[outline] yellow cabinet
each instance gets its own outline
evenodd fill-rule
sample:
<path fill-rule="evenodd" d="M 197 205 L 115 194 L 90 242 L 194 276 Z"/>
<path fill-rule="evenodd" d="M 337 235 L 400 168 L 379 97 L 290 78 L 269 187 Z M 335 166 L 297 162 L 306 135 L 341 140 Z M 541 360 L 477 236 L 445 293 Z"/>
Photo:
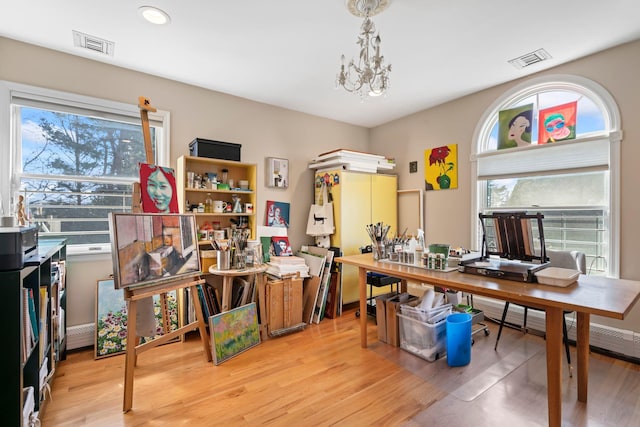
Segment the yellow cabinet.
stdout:
<path fill-rule="evenodd" d="M 397 177 L 393 175 L 375 174 L 337 170 L 316 172 L 315 179 L 315 192 L 321 191 L 319 185 L 323 180 L 329 184 L 329 190 L 333 198 L 334 212 L 335 232 L 331 237 L 331 245 L 340 248 L 344 255 L 351 255 L 359 253 L 361 247 L 371 243 L 366 230 L 366 225 L 373 224 L 380 222 L 391 226 L 388 236 L 393 237 L 397 232 Z M 342 265 L 342 304 L 359 301 L 358 280 L 358 269 L 352 266 Z"/>

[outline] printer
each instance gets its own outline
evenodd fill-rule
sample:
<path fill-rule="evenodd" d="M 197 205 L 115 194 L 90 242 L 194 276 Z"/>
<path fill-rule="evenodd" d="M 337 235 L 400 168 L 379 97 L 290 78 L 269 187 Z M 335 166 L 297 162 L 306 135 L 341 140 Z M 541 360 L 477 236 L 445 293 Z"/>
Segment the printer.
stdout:
<path fill-rule="evenodd" d="M 19 227 L 0 227 L 0 271 L 4 271 L 22 269 L 30 253 L 37 251 L 38 237 L 38 230 L 36 226 L 23 226 Z"/>

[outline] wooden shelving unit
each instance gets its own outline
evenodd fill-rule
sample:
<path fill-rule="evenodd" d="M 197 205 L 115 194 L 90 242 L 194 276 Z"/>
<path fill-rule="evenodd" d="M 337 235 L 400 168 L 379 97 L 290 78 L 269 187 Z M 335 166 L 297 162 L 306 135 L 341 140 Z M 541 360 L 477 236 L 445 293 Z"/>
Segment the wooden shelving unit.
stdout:
<path fill-rule="evenodd" d="M 182 156 L 178 159 L 176 175 L 178 191 L 178 202 L 181 213 L 188 213 L 187 204 L 194 205 L 205 202 L 209 193 L 213 200 L 220 200 L 231 203 L 233 195 L 239 195 L 243 208 L 243 213 L 196 213 L 196 219 L 199 229 L 209 223 L 212 227 L 214 222 L 220 222 L 220 229 L 229 228 L 233 225 L 232 220 L 237 221 L 241 218 L 246 218 L 248 227 L 251 231 L 251 239 L 256 238 L 257 181 L 257 165 L 232 161 L 190 156 Z M 228 171 L 228 179 L 233 180 L 237 187 L 241 179 L 249 182 L 249 190 L 242 190 L 238 188 L 229 190 L 223 190 L 207 188 L 189 188 L 187 184 L 187 172 L 193 172 L 200 175 L 211 173 L 216 173 L 220 180 L 223 168 Z M 253 213 L 244 212 L 245 203 L 253 204 Z"/>

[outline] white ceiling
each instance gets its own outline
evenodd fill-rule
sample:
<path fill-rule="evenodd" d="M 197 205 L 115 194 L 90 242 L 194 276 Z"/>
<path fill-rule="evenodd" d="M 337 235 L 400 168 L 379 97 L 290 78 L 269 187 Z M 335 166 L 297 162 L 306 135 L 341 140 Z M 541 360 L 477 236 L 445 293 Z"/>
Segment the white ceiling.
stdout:
<path fill-rule="evenodd" d="M 341 54 L 349 59 L 358 55 L 356 41 L 362 19 L 349 14 L 344 0 L 46 0 L 0 0 L 0 36 L 6 37 L 269 104 L 366 127 L 372 127 L 488 87 L 525 76 L 620 44 L 640 38 L 640 0 L 536 0 L 392 0 L 388 9 L 372 18 L 382 38 L 382 52 L 393 67 L 388 96 L 361 102 L 358 97 L 334 86 Z M 114 57 L 109 57 L 73 46 L 72 29 L 115 42 Z M 136 11 L 141 5 L 153 5 L 167 12 L 172 20 L 168 26 L 158 26 L 145 22 Z M 550 53 L 553 59 L 518 70 L 507 61 L 541 48 Z"/>

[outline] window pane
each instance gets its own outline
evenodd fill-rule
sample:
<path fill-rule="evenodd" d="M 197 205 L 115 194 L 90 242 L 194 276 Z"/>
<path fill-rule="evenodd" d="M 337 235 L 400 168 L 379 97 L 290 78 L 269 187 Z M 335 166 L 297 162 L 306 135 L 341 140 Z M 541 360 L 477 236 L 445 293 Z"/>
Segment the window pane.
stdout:
<path fill-rule="evenodd" d="M 21 122 L 22 171 L 26 173 L 85 176 L 113 176 L 137 179 L 137 163 L 145 161 L 144 143 L 141 126 L 85 116 L 49 111 L 27 107 L 20 108 Z M 152 141 L 155 140 L 155 129 L 151 127 Z"/>
<path fill-rule="evenodd" d="M 548 176 L 534 176 L 519 178 L 487 180 L 487 195 L 486 208 L 503 208 L 562 207 L 606 206 L 608 202 L 607 185 L 608 172 L 604 171 L 597 172 Z"/>
<path fill-rule="evenodd" d="M 576 136 L 578 138 L 587 134 L 601 132 L 605 130 L 605 122 L 603 114 L 599 107 L 589 98 L 579 93 L 569 91 L 554 90 L 537 93 L 537 96 L 530 96 L 519 100 L 502 109 L 509 109 L 529 104 L 533 104 L 534 107 L 533 122 L 531 126 L 531 141 L 535 144 L 538 139 L 538 113 L 540 110 L 567 103 L 577 101 Z M 484 146 L 482 151 L 492 151 L 497 150 L 497 145 L 499 129 L 499 122 L 496 120 L 489 137 L 489 139 Z"/>
<path fill-rule="evenodd" d="M 27 204 L 26 205 L 32 223 L 37 224 L 41 233 L 69 237 L 69 244 L 109 243 L 108 212 L 128 212 L 131 208 L 131 184 L 109 184 L 86 182 L 76 182 L 49 180 L 23 179 L 21 183 Z"/>
<path fill-rule="evenodd" d="M 108 219 L 109 212 L 127 212 L 131 210 L 131 197 L 132 183 L 138 180 L 138 163 L 146 161 L 142 131 L 140 125 L 94 117 L 23 106 L 18 108 L 20 120 L 19 130 L 21 155 L 20 194 L 24 195 L 30 220 L 38 226 L 41 234 L 68 237 L 68 244 L 106 244 L 110 242 Z M 150 127 L 151 139 L 155 142 L 156 128 Z"/>

